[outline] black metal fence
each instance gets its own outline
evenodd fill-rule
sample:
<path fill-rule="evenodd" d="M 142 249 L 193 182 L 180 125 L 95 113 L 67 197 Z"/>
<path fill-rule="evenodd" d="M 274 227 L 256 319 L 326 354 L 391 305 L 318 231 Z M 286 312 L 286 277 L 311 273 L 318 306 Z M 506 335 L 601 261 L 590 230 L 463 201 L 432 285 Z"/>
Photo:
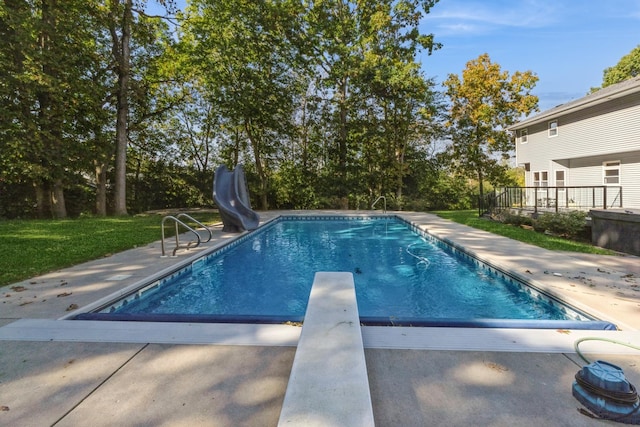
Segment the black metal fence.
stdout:
<path fill-rule="evenodd" d="M 489 193 L 479 200 L 479 214 L 483 214 L 508 209 L 531 210 L 535 212 L 542 211 L 556 212 L 578 210 L 587 211 L 591 209 L 600 209 L 619 208 L 623 207 L 622 194 L 622 187 L 618 186 L 570 186 L 566 187 L 506 187 L 496 188 L 493 193 Z"/>

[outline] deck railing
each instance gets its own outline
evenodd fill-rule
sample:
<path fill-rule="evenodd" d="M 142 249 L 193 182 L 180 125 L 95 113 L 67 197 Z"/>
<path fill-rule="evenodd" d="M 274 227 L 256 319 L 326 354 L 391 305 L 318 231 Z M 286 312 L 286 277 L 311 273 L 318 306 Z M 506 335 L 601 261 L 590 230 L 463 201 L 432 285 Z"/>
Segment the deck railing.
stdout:
<path fill-rule="evenodd" d="M 556 212 L 577 210 L 586 211 L 593 209 L 600 209 L 619 208 L 623 207 L 622 198 L 622 187 L 618 186 L 568 186 L 564 187 L 499 187 L 479 201 L 479 213 L 485 213 L 508 209 L 531 210 L 535 212 L 542 211 L 549 211 Z"/>

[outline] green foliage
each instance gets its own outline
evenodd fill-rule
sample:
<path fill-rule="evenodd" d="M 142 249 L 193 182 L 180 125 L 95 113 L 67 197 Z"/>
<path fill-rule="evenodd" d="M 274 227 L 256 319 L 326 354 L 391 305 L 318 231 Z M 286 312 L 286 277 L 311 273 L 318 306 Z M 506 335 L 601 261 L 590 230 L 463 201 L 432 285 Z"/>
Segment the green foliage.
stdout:
<path fill-rule="evenodd" d="M 533 225 L 533 221 L 531 217 L 527 215 L 523 215 L 512 213 L 508 211 L 503 211 L 498 214 L 493 218 L 505 224 L 508 224 L 516 226 L 523 226 L 521 225 L 531 226 Z"/>
<path fill-rule="evenodd" d="M 42 2 L 0 2 L 0 36 L 9 42 L 0 44 L 0 89 L 0 217 L 42 217 L 135 212 L 168 207 L 208 206 L 211 202 L 211 179 L 215 166 L 244 164 L 254 204 L 256 208 L 368 208 L 378 195 L 386 196 L 390 209 L 466 208 L 475 205 L 474 182 L 504 182 L 505 162 L 483 160 L 483 176 L 470 181 L 465 170 L 450 168 L 472 158 L 473 147 L 444 161 L 436 144 L 445 138 L 443 97 L 436 92 L 434 81 L 423 75 L 418 59 L 420 51 L 435 52 L 441 46 L 420 22 L 438 1 L 391 0 L 307 2 L 292 1 L 194 0 L 170 21 L 144 15 L 145 0 Z M 527 87 L 526 74 L 516 74 L 501 87 L 507 92 Z M 455 138 L 472 135 L 463 124 L 454 131 Z M 170 33 L 169 22 L 179 24 L 174 35 Z M 498 152 L 491 147 L 486 158 L 493 159 Z M 532 99 L 522 96 L 512 102 L 526 103 Z M 131 47 L 129 61 L 123 49 Z M 172 1 L 159 1 L 169 7 Z"/>
<path fill-rule="evenodd" d="M 539 232 L 544 232 L 567 237 L 575 238 L 583 234 L 586 224 L 586 213 L 579 211 L 574 211 L 567 213 L 560 212 L 558 213 L 554 213 L 546 212 L 536 218 L 533 222 L 533 228 Z"/>
<path fill-rule="evenodd" d="M 316 209 L 319 205 L 317 190 L 314 185 L 314 176 L 291 162 L 283 163 L 278 173 L 273 176 L 273 184 L 275 189 L 276 207 L 279 209 Z"/>
<path fill-rule="evenodd" d="M 640 45 L 636 46 L 630 53 L 622 57 L 616 65 L 605 69 L 603 75 L 603 79 L 602 86 L 603 88 L 614 84 L 619 83 L 637 76 L 640 76 Z"/>

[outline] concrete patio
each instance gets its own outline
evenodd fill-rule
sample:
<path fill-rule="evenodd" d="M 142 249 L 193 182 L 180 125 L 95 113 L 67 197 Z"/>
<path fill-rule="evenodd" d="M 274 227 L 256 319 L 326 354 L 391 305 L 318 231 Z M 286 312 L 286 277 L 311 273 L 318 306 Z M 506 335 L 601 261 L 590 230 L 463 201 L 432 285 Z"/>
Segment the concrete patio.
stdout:
<path fill-rule="evenodd" d="M 295 354 L 300 327 L 284 325 L 239 329 L 183 324 L 164 328 L 160 325 L 107 326 L 57 319 L 233 237 L 216 226 L 213 241 L 195 250 L 178 252 L 178 258 L 160 258 L 159 242 L 1 288 L 0 299 L 0 425 L 15 426 L 197 426 L 277 426 Z M 589 256 L 551 252 L 457 224 L 424 213 L 401 213 L 404 217 L 436 236 L 466 247 L 482 260 L 530 278 L 538 286 L 603 319 L 617 324 L 623 331 L 513 330 L 476 330 L 448 328 L 362 328 L 366 366 L 376 426 L 472 425 L 491 426 L 597 426 L 615 423 L 592 419 L 578 412 L 581 404 L 570 395 L 573 376 L 584 363 L 571 348 L 576 338 L 586 336 L 610 337 L 640 346 L 640 258 L 632 257 Z M 604 359 L 621 367 L 632 384 L 640 385 L 639 351 L 595 341 L 580 346 L 591 360 Z M 267 212 L 262 219 L 272 218 L 280 212 Z"/>

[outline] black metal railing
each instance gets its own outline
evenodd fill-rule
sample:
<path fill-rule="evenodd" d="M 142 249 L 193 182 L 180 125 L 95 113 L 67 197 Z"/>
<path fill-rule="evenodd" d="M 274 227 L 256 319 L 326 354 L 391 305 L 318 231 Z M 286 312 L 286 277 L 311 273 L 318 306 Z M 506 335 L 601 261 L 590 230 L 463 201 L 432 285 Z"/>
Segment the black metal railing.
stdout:
<path fill-rule="evenodd" d="M 541 211 L 563 211 L 599 209 L 619 208 L 623 207 L 622 198 L 622 186 L 564 186 L 562 187 L 504 187 L 496 188 L 493 193 L 486 194 L 479 202 L 479 213 L 492 213 L 498 210 L 511 209 Z"/>

